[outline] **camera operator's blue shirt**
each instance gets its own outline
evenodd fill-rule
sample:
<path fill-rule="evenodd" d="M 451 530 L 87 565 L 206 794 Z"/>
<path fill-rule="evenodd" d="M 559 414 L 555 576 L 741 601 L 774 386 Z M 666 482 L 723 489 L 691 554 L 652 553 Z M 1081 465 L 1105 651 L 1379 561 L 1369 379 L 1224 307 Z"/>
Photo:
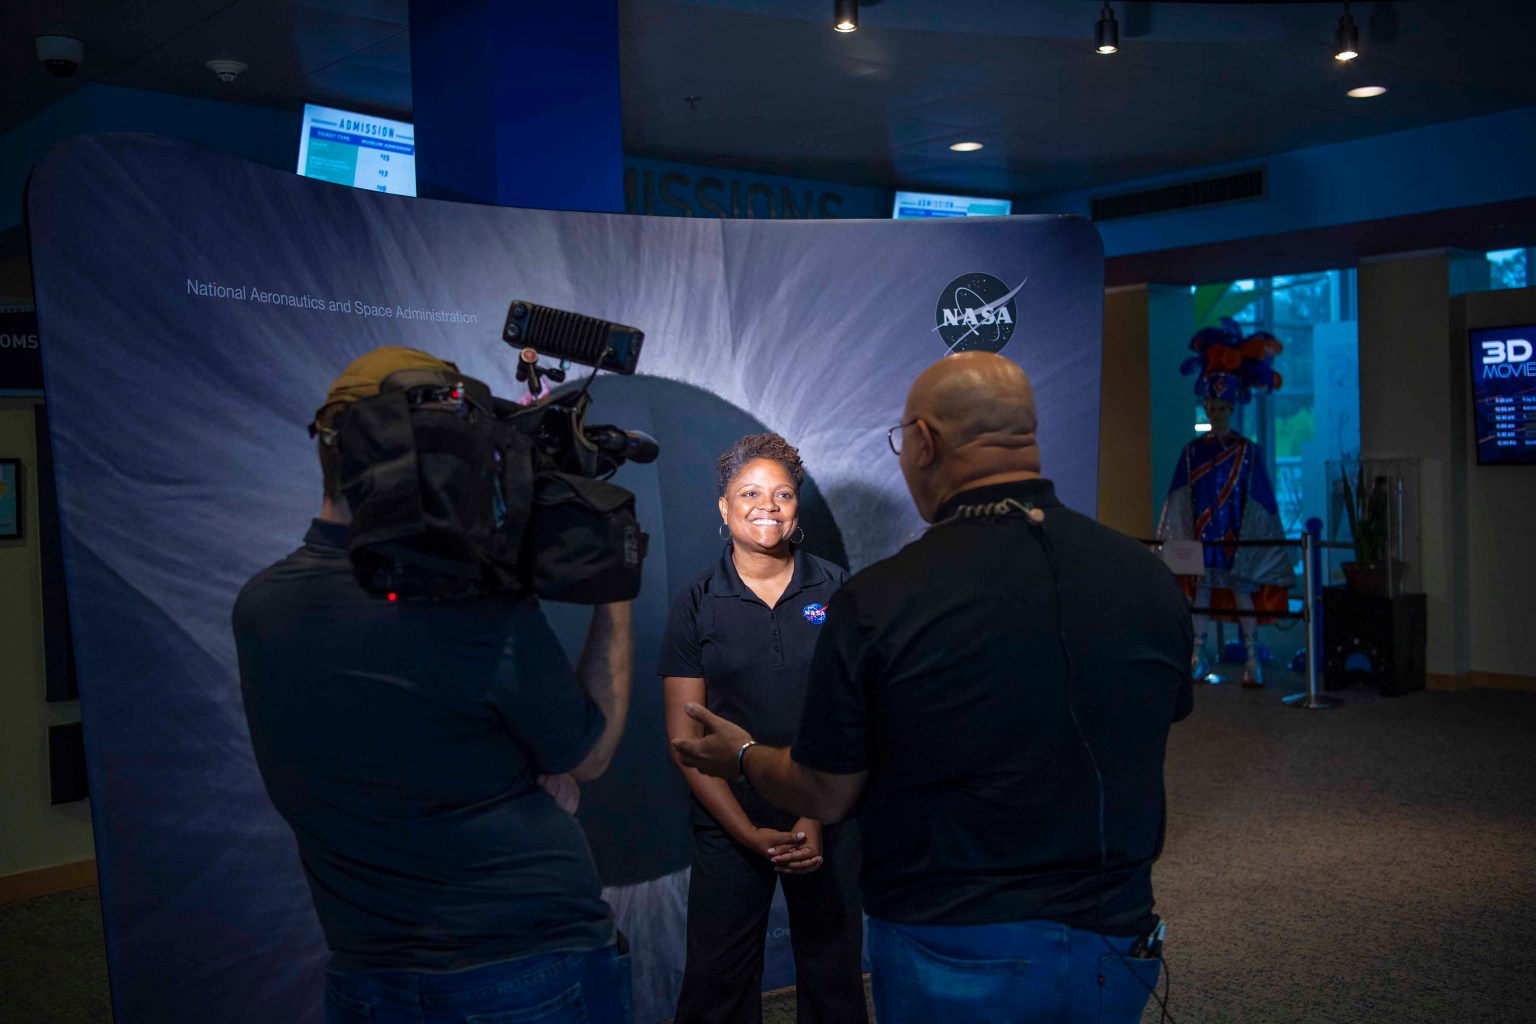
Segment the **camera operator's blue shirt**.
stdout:
<path fill-rule="evenodd" d="M 292 827 L 335 970 L 451 971 L 535 953 L 592 950 L 613 943 L 616 934 L 582 828 L 537 785 L 537 776 L 564 773 L 580 763 L 602 732 L 605 717 L 582 689 L 535 600 L 496 595 L 453 602 L 391 602 L 368 595 L 355 581 L 346 552 L 347 526 L 316 520 L 300 549 L 252 578 L 238 597 L 233 618 L 246 713 L 257 760 L 271 801 Z"/>

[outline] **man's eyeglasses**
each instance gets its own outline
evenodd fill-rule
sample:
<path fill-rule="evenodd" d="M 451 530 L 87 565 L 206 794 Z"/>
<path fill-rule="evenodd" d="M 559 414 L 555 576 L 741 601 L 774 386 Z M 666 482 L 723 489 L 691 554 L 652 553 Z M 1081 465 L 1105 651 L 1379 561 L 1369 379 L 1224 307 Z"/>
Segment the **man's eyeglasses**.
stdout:
<path fill-rule="evenodd" d="M 901 450 L 903 433 L 904 429 L 917 423 L 919 418 L 915 418 L 888 429 L 887 435 L 888 444 L 894 454 L 899 455 Z"/>

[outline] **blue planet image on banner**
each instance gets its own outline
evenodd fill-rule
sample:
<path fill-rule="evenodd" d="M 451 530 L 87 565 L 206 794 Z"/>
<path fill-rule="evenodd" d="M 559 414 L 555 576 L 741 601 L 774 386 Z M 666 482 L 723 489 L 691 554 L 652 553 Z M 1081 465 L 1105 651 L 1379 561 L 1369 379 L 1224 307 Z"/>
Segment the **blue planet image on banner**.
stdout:
<path fill-rule="evenodd" d="M 762 221 L 569 213 L 463 205 L 372 193 L 302 178 L 149 135 L 91 135 L 60 145 L 34 170 L 27 193 L 29 225 L 116 1020 L 319 1021 L 326 952 L 290 829 L 267 802 L 242 709 L 229 612 L 251 574 L 296 548 L 320 503 L 320 472 L 306 428 L 331 379 L 353 358 L 380 345 L 410 345 L 452 361 L 504 397 L 517 398 L 516 355 L 499 337 L 513 297 L 640 327 L 647 335 L 637 375 L 596 379 L 591 420 L 649 432 L 662 446 L 655 464 L 624 466 L 614 481 L 633 492 L 651 545 L 635 613 L 634 695 L 625 739 L 608 774 L 582 788 L 579 814 L 617 921 L 632 945 L 637 1021 L 670 1018 L 682 974 L 689 849 L 688 790 L 667 756 L 660 681 L 652 674 L 671 597 L 720 555 L 714 461 L 739 436 L 771 429 L 799 448 L 808 474 L 802 522 L 807 550 L 856 571 L 892 553 L 922 528 L 885 439 L 915 374 L 950 351 L 989 348 L 1021 364 L 1037 386 L 1044 466 L 1066 504 L 1092 516 L 1097 491 L 1103 254 L 1095 229 L 1069 217 L 944 218 L 915 221 Z M 794 982 L 782 901 L 770 921 L 765 989 Z M 574 657 L 589 610 L 546 602 L 545 613 Z"/>

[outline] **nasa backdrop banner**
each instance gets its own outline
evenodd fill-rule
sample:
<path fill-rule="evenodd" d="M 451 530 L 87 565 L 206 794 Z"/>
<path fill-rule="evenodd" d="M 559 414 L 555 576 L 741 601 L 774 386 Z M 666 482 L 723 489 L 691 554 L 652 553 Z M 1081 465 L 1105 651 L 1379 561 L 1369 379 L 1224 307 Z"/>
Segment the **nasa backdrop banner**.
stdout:
<path fill-rule="evenodd" d="M 515 354 L 499 338 L 510 300 L 520 298 L 640 327 L 647 334 L 637 376 L 599 378 L 591 420 L 650 432 L 662 445 L 657 463 L 623 468 L 615 480 L 633 491 L 652 545 L 635 611 L 635 683 L 629 727 L 612 769 L 583 790 L 579 812 L 619 925 L 632 940 L 638 1020 L 669 1018 L 681 978 L 689 844 L 686 786 L 666 755 L 660 681 L 652 674 L 671 596 L 718 558 L 715 458 L 742 434 L 772 429 L 800 448 L 808 474 L 802 521 L 808 550 L 858 569 L 891 554 L 921 527 L 886 441 L 914 375 L 949 351 L 987 347 L 1018 361 L 1035 380 L 1044 463 L 1068 506 L 1095 512 L 1103 255 L 1094 227 L 1078 218 L 1024 217 L 941 221 L 723 221 L 492 208 L 390 196 L 318 182 L 153 136 L 97 134 L 58 147 L 32 173 L 28 207 L 115 1011 L 120 1024 L 169 1021 L 319 1022 L 325 950 L 291 833 L 269 804 L 254 763 L 240 697 L 229 612 L 244 581 L 297 546 L 320 504 L 320 472 L 305 428 L 333 376 L 354 357 L 382 344 L 417 346 L 453 361 L 505 397 L 516 397 Z M 765 989 L 793 982 L 782 902 L 771 919 Z M 577 651 L 588 610 L 546 605 L 563 643 Z"/>

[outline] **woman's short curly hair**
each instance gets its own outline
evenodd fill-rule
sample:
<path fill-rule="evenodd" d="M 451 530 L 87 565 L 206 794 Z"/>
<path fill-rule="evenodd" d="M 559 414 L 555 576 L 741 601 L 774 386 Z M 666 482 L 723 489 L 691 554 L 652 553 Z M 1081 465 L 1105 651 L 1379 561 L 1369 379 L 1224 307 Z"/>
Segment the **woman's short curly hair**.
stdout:
<path fill-rule="evenodd" d="M 769 459 L 779 462 L 790 475 L 798 492 L 803 480 L 804 472 L 798 449 L 788 444 L 783 437 L 775 433 L 764 433 L 742 437 L 731 448 L 721 455 L 718 461 L 718 491 L 721 498 L 725 495 L 731 480 L 735 478 L 746 464 L 759 459 Z"/>

